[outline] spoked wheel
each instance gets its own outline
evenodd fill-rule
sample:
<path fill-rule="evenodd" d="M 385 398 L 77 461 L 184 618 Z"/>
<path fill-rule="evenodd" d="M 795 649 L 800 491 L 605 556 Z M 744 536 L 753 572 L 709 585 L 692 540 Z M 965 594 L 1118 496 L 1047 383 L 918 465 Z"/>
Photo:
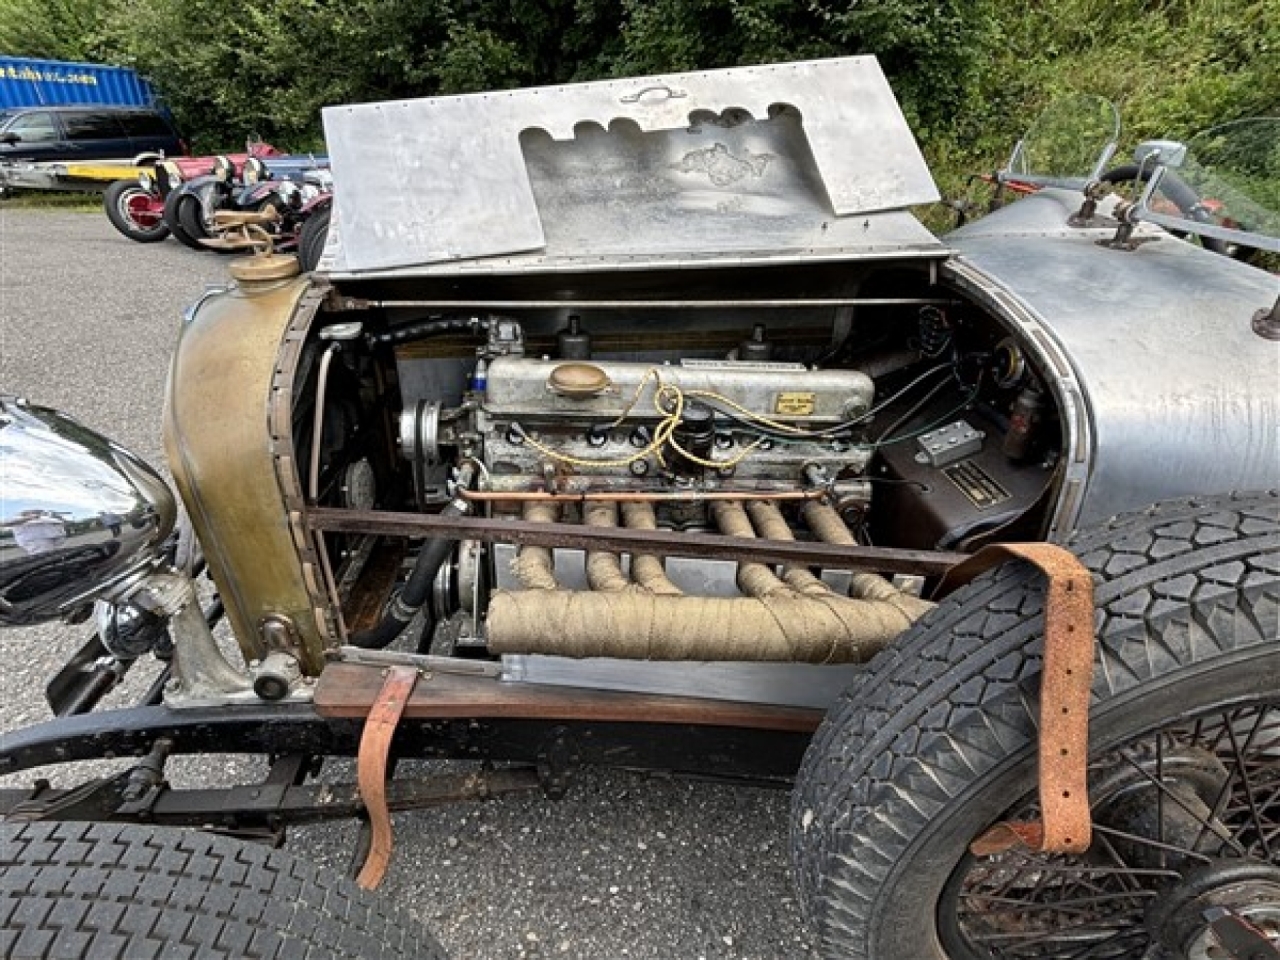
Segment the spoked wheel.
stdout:
<path fill-rule="evenodd" d="M 148 243 L 162 241 L 171 233 L 163 218 L 163 202 L 135 181 L 115 181 L 104 191 L 104 210 L 112 225 L 125 236 L 137 242 Z"/>
<path fill-rule="evenodd" d="M 1114 957 L 1163 956 L 1201 960 L 1229 956 L 1210 931 L 1210 911 L 1218 907 L 1247 922 L 1265 938 L 1280 942 L 1280 708 L 1271 702 L 1212 709 L 1193 719 L 1180 717 L 1146 735 L 1135 737 L 1091 765 L 1096 841 L 1087 856 L 1059 857 L 1023 852 L 982 859 L 966 856 L 952 874 L 938 906 L 940 933 L 954 956 L 980 958 Z M 1009 812 L 1018 819 L 1036 816 L 1033 804 Z"/>
<path fill-rule="evenodd" d="M 1046 856 L 1025 850 L 975 858 L 969 844 L 998 821 L 1035 819 L 1036 737 L 1042 645 L 1043 582 L 1031 568 L 1012 563 L 951 596 L 874 663 L 832 709 L 806 756 L 794 797 L 793 853 L 803 905 L 817 928 L 823 957 L 871 960 L 1229 960 L 1208 927 L 1215 907 L 1280 946 L 1280 497 L 1273 494 L 1158 505 L 1075 538 L 1069 545 L 1095 574 L 1099 646 L 1091 709 L 1089 789 L 1095 829 L 1091 849 L 1079 856 Z"/>

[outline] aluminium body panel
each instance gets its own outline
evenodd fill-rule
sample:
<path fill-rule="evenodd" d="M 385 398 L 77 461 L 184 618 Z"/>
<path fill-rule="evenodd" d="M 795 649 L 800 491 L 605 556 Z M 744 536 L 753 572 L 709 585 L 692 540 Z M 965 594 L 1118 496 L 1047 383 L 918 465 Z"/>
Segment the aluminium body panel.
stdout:
<path fill-rule="evenodd" d="M 337 230 L 328 258 L 335 276 L 535 253 L 554 262 L 631 257 L 698 259 L 809 251 L 940 247 L 926 231 L 872 216 L 937 199 L 937 190 L 892 92 L 873 57 L 845 58 L 468 95 L 327 108 L 323 114 L 334 171 Z"/>
<path fill-rule="evenodd" d="M 1276 487 L 1280 482 L 1280 342 L 1263 339 L 1252 330 L 1253 313 L 1275 303 L 1280 291 L 1279 277 L 1151 228 L 1140 229 L 1136 250 L 1111 249 L 1098 243 L 1114 235 L 1114 228 L 1072 228 L 1065 221 L 1079 207 L 1079 195 L 1048 189 L 947 236 L 963 263 L 1001 286 L 1047 326 L 1084 388 L 1092 438 L 1087 479 L 1075 524 L 1084 525 L 1166 498 Z"/>

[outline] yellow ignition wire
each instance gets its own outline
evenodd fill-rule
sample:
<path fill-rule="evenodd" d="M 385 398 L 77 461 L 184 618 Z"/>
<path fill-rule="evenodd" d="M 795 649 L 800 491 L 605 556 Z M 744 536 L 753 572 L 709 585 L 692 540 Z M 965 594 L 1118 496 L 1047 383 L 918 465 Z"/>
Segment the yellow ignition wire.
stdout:
<path fill-rule="evenodd" d="M 618 417 L 606 429 L 615 428 L 628 419 L 651 379 L 658 381 L 653 398 L 655 410 L 661 417 L 650 443 L 633 454 L 623 458 L 589 459 L 566 454 L 549 447 L 520 430 L 524 442 L 543 455 L 555 461 L 573 466 L 590 467 L 625 467 L 652 454 L 665 466 L 662 450 L 668 444 L 684 458 L 702 467 L 719 470 L 734 467 L 761 446 L 763 438 L 756 441 L 731 458 L 721 461 L 708 460 L 688 452 L 672 437 L 682 417 L 687 396 L 706 396 L 724 402 L 761 422 L 772 425 L 771 421 L 753 414 L 728 400 L 708 391 L 691 391 L 687 394 L 676 385 L 662 382 L 659 368 L 650 368 L 643 376 L 633 397 Z"/>

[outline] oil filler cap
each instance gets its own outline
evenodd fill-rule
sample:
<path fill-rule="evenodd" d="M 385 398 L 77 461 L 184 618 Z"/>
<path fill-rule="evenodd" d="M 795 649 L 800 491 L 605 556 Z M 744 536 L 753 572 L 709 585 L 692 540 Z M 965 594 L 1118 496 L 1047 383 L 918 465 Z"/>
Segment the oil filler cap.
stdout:
<path fill-rule="evenodd" d="M 589 399 L 601 395 L 611 386 L 611 382 L 604 370 L 590 363 L 573 362 L 558 364 L 548 376 L 547 385 L 552 392 L 573 399 Z"/>

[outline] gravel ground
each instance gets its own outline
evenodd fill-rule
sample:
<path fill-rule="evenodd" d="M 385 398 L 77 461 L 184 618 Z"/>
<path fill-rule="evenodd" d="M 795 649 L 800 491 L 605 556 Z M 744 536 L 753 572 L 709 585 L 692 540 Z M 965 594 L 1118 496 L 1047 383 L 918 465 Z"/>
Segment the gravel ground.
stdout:
<path fill-rule="evenodd" d="M 518 797 L 397 816 L 397 849 L 383 891 L 415 910 L 459 960 L 536 957 L 602 958 L 781 958 L 813 955 L 793 895 L 786 854 L 787 796 L 783 793 L 688 783 L 593 769 L 584 771 L 563 801 Z M 103 215 L 8 209 L 0 201 L 0 389 L 70 413 L 158 464 L 162 461 L 159 427 L 165 375 L 181 311 L 208 284 L 225 281 L 225 262 L 215 255 L 192 252 L 173 241 L 140 246 L 116 234 Z M 0 673 L 0 733 L 46 718 L 42 685 L 83 639 L 83 630 L 54 626 L 6 631 Z M 348 862 L 353 829 L 341 824 L 294 831 L 289 846 L 294 853 L 343 869 Z M 217 757 L 186 758 L 177 772 L 179 783 L 222 784 L 257 769 L 253 763 Z M 31 780 L 29 774 L 0 780 L 4 787 Z M 146 677 L 130 675 L 130 690 L 142 687 Z"/>

